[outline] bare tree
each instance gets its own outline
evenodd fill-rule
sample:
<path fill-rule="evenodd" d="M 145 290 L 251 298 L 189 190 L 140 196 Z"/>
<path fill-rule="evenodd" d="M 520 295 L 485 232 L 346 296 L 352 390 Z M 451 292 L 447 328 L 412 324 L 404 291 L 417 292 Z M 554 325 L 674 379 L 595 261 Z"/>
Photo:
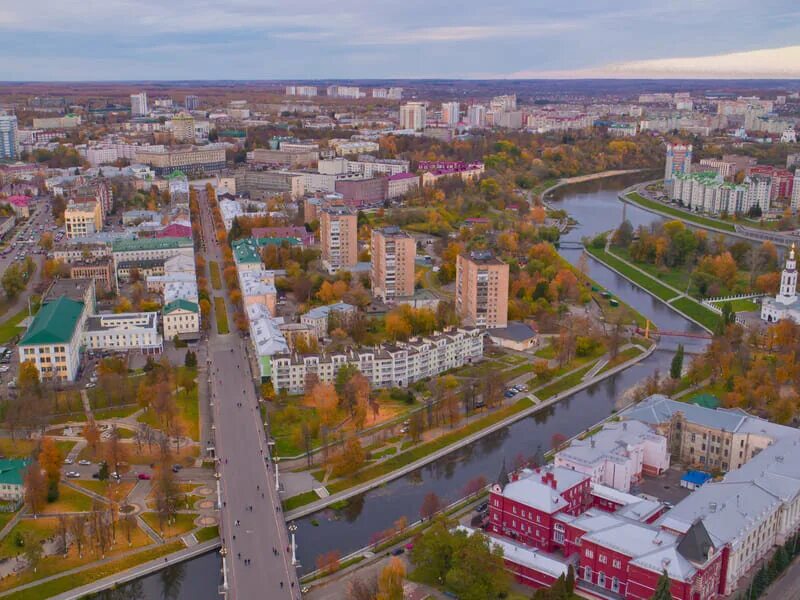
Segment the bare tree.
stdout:
<path fill-rule="evenodd" d="M 86 538 L 86 516 L 82 514 L 71 516 L 68 523 L 69 531 L 76 545 L 79 557 L 82 558 L 83 548 Z"/>

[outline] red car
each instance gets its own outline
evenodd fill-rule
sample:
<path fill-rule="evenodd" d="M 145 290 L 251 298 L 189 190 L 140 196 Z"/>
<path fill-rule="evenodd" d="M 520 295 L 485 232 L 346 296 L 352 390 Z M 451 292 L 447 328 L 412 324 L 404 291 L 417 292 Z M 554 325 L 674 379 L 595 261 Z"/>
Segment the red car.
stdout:
<path fill-rule="evenodd" d="M 151 478 L 151 476 L 149 474 L 145 473 L 139 473 L 138 475 L 138 479 L 141 480 L 150 480 Z"/>

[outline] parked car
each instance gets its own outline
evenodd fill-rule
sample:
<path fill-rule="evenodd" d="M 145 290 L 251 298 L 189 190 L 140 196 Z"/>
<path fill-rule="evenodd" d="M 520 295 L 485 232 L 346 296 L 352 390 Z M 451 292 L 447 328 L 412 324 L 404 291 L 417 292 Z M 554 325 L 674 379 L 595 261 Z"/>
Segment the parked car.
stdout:
<path fill-rule="evenodd" d="M 149 474 L 145 473 L 139 473 L 138 475 L 138 479 L 141 480 L 150 480 L 151 478 L 151 476 Z"/>
<path fill-rule="evenodd" d="M 67 458 L 62 462 L 66 465 L 70 465 L 73 464 L 73 460 L 69 458 Z"/>
<path fill-rule="evenodd" d="M 66 473 L 66 476 L 69 478 L 78 478 L 81 476 L 79 472 L 74 471 L 70 471 Z"/>
<path fill-rule="evenodd" d="M 400 547 L 395 549 L 390 553 L 394 556 L 398 556 L 404 554 L 405 550 L 403 547 Z"/>
<path fill-rule="evenodd" d="M 82 466 L 88 466 L 92 464 L 91 461 L 84 459 L 81 460 L 77 463 Z"/>
<path fill-rule="evenodd" d="M 182 465 L 178 464 L 174 464 L 172 467 L 172 471 L 175 473 L 177 473 L 183 468 Z"/>

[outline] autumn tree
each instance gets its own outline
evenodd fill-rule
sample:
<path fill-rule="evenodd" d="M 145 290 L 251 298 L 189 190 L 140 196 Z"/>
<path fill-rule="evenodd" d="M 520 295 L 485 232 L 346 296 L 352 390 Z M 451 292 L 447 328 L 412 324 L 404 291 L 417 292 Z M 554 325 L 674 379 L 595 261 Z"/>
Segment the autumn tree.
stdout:
<path fill-rule="evenodd" d="M 376 600 L 403 600 L 404 596 L 403 585 L 403 581 L 406 573 L 404 564 L 398 557 L 392 557 L 389 562 L 382 570 L 379 576 Z"/>
<path fill-rule="evenodd" d="M 47 482 L 48 490 L 47 496 L 49 501 L 55 501 L 58 497 L 58 485 L 61 473 L 60 473 L 63 457 L 60 451 L 51 437 L 44 437 L 42 440 L 38 460 L 39 466 L 44 470 Z"/>
<path fill-rule="evenodd" d="M 366 454 L 357 436 L 353 436 L 346 441 L 341 451 L 335 458 L 333 462 L 333 473 L 336 477 L 353 474 L 360 469 L 364 464 L 366 460 Z"/>
<path fill-rule="evenodd" d="M 429 492 L 424 498 L 420 508 L 420 516 L 422 520 L 430 519 L 434 515 L 440 511 L 444 506 L 438 495 L 433 492 Z"/>
<path fill-rule="evenodd" d="M 337 421 L 339 400 L 333 385 L 321 383 L 317 383 L 313 388 L 310 396 L 306 396 L 307 403 L 316 407 L 322 424 L 328 427 L 333 426 Z"/>
<path fill-rule="evenodd" d="M 40 513 L 46 500 L 48 488 L 47 480 L 40 466 L 36 461 L 32 461 L 27 467 L 24 478 L 25 492 L 25 500 L 29 508 L 30 512 L 36 515 Z"/>

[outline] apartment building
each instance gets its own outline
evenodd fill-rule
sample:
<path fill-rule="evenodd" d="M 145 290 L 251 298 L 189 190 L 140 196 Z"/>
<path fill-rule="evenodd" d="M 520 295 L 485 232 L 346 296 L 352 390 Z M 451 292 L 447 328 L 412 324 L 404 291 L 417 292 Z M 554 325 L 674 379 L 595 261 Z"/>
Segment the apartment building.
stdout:
<path fill-rule="evenodd" d="M 497 259 L 490 251 L 474 251 L 467 255 L 458 255 L 456 267 L 456 311 L 463 324 L 476 327 L 498 328 L 507 326 L 509 274 L 509 265 Z"/>
<path fill-rule="evenodd" d="M 399 174 L 387 176 L 387 199 L 396 199 L 418 190 L 420 186 L 420 177 L 412 173 L 397 173 Z"/>
<path fill-rule="evenodd" d="M 692 160 L 692 145 L 677 145 L 667 144 L 666 153 L 666 159 L 664 180 L 667 182 L 672 180 L 675 174 L 680 173 L 690 173 Z"/>
<path fill-rule="evenodd" d="M 258 165 L 267 165 L 275 167 L 300 168 L 313 166 L 319 160 L 319 153 L 316 149 L 300 148 L 290 148 L 286 149 L 282 147 L 279 149 L 257 148 L 247 153 L 247 160 L 249 164 Z"/>
<path fill-rule="evenodd" d="M 293 85 L 285 87 L 285 96 L 295 96 L 314 97 L 318 95 L 318 88 L 315 86 L 310 86 Z"/>
<path fill-rule="evenodd" d="M 167 259 L 180 255 L 193 259 L 194 255 L 194 246 L 191 238 L 142 238 L 138 239 L 126 239 L 114 241 L 112 245 L 112 254 L 115 276 L 115 284 L 118 288 L 118 281 L 125 278 L 124 270 L 129 271 L 132 265 L 139 263 L 144 267 L 148 264 L 160 265 L 159 272 L 153 271 L 153 275 L 164 273 L 163 265 Z"/>
<path fill-rule="evenodd" d="M 335 181 L 334 191 L 342 196 L 343 202 L 348 206 L 358 209 L 365 207 L 370 207 L 378 205 L 386 200 L 388 192 L 388 183 L 386 177 L 375 177 L 367 179 L 339 179 Z"/>
<path fill-rule="evenodd" d="M 418 131 L 424 130 L 426 125 L 426 104 L 423 102 L 410 102 L 400 106 L 399 121 L 399 125 L 400 129 L 404 129 Z"/>
<path fill-rule="evenodd" d="M 249 193 L 252 197 L 269 196 L 276 194 L 289 193 L 294 199 L 301 198 L 304 194 L 306 189 L 302 174 L 282 171 L 238 169 L 235 174 L 235 189 L 241 193 Z"/>
<path fill-rule="evenodd" d="M 300 320 L 301 324 L 309 326 L 312 330 L 317 339 L 323 339 L 329 337 L 328 333 L 329 327 L 333 326 L 330 320 L 333 314 L 336 326 L 340 326 L 346 329 L 351 319 L 353 319 L 358 309 L 354 306 L 343 302 L 339 302 L 334 304 L 316 307 L 301 315 Z"/>
<path fill-rule="evenodd" d="M 100 287 L 106 291 L 113 289 L 114 281 L 112 263 L 111 258 L 107 256 L 99 259 L 79 260 L 69 263 L 69 276 L 73 279 L 92 279 L 97 287 Z"/>
<path fill-rule="evenodd" d="M 158 312 L 139 312 L 133 313 L 105 314 L 90 316 L 86 319 L 83 337 L 83 345 L 89 350 L 137 350 L 147 354 L 160 353 L 163 349 L 162 337 L 158 330 Z"/>
<path fill-rule="evenodd" d="M 84 326 L 88 315 L 84 302 L 73 300 L 65 296 L 45 301 L 20 341 L 18 346 L 20 362 L 31 361 L 37 368 L 42 379 L 61 381 L 74 381 L 80 362 L 80 351 Z"/>
<path fill-rule="evenodd" d="M 482 357 L 484 332 L 476 328 L 461 328 L 395 345 L 386 345 L 368 349 L 352 350 L 340 353 L 299 355 L 292 353 L 279 353 L 272 356 L 272 382 L 277 392 L 284 390 L 294 395 L 303 392 L 307 374 L 314 373 L 323 383 L 333 383 L 340 368 L 346 365 L 354 366 L 368 379 L 374 388 L 397 387 L 404 388 L 417 381 L 463 365 Z"/>
<path fill-rule="evenodd" d="M 459 102 L 447 102 L 441 104 L 441 121 L 449 126 L 456 126 L 460 120 L 460 106 Z"/>
<path fill-rule="evenodd" d="M 0 159 L 7 160 L 17 160 L 20 154 L 19 145 L 18 123 L 16 115 L 4 115 L 0 114 Z"/>
<path fill-rule="evenodd" d="M 373 229 L 371 236 L 371 265 L 370 274 L 372 295 L 386 302 L 393 302 L 398 296 L 410 296 L 414 294 L 416 243 L 412 236 L 396 227 L 387 227 L 380 229 Z"/>
<path fill-rule="evenodd" d="M 320 224 L 320 240 L 322 251 L 322 258 L 323 266 L 331 273 L 354 266 L 358 260 L 357 231 L 357 215 L 355 211 L 343 206 L 331 206 L 323 209 L 319 212 Z"/>
<path fill-rule="evenodd" d="M 131 117 L 140 117 L 149 115 L 148 101 L 146 92 L 140 92 L 139 94 L 130 94 L 131 110 Z"/>
<path fill-rule="evenodd" d="M 195 138 L 195 120 L 189 113 L 180 113 L 172 118 L 169 123 L 172 134 L 174 140 L 180 143 L 185 143 L 194 142 Z"/>
<path fill-rule="evenodd" d="M 220 171 L 224 169 L 226 160 L 224 146 L 207 145 L 209 146 L 183 146 L 166 148 L 160 151 L 148 149 L 136 150 L 134 160 L 138 163 L 149 165 L 157 176 L 165 177 L 177 169 L 191 176 Z"/>
<path fill-rule="evenodd" d="M 101 203 L 96 200 L 90 200 L 86 201 L 70 201 L 67 205 L 64 214 L 64 226 L 67 239 L 72 239 L 80 237 L 84 237 L 102 231 L 103 225 L 103 215 Z"/>

